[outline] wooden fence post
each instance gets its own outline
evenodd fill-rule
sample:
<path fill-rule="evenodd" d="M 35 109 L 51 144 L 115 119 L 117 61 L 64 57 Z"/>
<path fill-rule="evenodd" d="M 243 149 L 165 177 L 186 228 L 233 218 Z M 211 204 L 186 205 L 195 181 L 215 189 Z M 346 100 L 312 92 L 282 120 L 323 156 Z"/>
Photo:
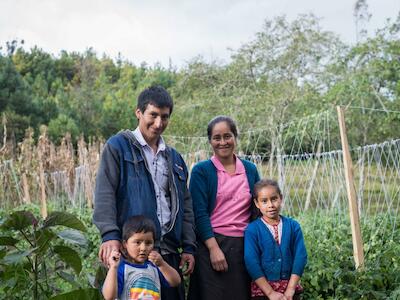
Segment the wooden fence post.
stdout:
<path fill-rule="evenodd" d="M 338 119 L 339 123 L 340 133 L 342 146 L 344 167 L 347 194 L 348 196 L 351 227 L 352 232 L 353 252 L 356 268 L 362 267 L 364 264 L 364 254 L 363 245 L 359 221 L 359 215 L 357 206 L 357 202 L 355 189 L 353 175 L 353 167 L 351 158 L 350 153 L 346 129 L 344 116 L 344 112 L 343 107 L 337 106 Z"/>

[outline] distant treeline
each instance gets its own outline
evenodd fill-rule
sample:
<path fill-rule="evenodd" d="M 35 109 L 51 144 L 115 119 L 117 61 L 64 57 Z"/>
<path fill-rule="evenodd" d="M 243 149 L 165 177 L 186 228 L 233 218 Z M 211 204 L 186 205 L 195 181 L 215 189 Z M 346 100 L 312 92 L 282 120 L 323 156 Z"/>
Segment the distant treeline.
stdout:
<path fill-rule="evenodd" d="M 2 125 L 0 129 L 0 149 L 3 142 L 6 129 L 7 139 L 16 143 L 23 139 L 27 127 L 32 127 L 37 134 L 41 125 L 46 125 L 51 139 L 56 142 L 68 131 L 76 141 L 81 133 L 87 138 L 94 136 L 106 138 L 121 129 L 136 127 L 134 112 L 137 97 L 141 90 L 151 85 L 162 85 L 170 91 L 175 101 L 175 106 L 170 125 L 166 134 L 178 136 L 204 136 L 207 123 L 211 117 L 220 114 L 230 115 L 236 119 L 242 131 L 263 127 L 271 128 L 271 136 L 283 124 L 333 107 L 338 104 L 361 108 L 349 121 L 351 130 L 350 139 L 354 145 L 363 145 L 387 138 L 399 137 L 400 127 L 400 114 L 388 111 L 400 111 L 400 15 L 369 38 L 364 37 L 357 45 L 346 45 L 334 33 L 321 30 L 317 18 L 307 14 L 290 23 L 283 17 L 265 21 L 263 28 L 248 42 L 233 51 L 229 63 L 207 62 L 201 57 L 195 58 L 179 69 L 172 66 L 166 67 L 159 65 L 149 66 L 144 63 L 139 66 L 121 58 L 99 57 L 92 48 L 82 53 L 61 51 L 57 56 L 46 52 L 38 46 L 26 51 L 22 41 L 12 41 L 5 43 L 0 51 L 0 114 Z M 368 110 L 362 108 L 375 108 L 383 111 Z"/>

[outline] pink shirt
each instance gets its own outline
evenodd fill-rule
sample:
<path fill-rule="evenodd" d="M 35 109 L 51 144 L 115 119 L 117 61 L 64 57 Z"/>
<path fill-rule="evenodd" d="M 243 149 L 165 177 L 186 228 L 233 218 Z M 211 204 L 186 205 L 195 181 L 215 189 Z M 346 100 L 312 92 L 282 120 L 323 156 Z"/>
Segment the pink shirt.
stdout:
<path fill-rule="evenodd" d="M 214 232 L 227 236 L 234 237 L 243 237 L 245 228 L 248 224 L 250 217 L 251 195 L 247 178 L 244 166 L 240 159 L 236 158 L 236 169 L 234 174 L 228 174 L 223 166 L 216 156 L 212 156 L 211 160 L 217 170 L 218 185 L 217 186 L 216 205 L 211 215 L 210 219 Z"/>

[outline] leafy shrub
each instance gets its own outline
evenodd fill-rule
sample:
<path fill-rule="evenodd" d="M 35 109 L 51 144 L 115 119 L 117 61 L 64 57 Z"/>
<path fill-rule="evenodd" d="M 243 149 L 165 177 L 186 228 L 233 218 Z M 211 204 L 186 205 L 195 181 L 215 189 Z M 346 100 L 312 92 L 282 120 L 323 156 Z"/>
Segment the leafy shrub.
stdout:
<path fill-rule="evenodd" d="M 69 299 L 74 295 L 79 295 L 78 299 L 95 299 L 101 297 L 97 289 L 89 288 L 78 279 L 82 269 L 82 262 L 78 249 L 87 247 L 87 238 L 81 233 L 87 231 L 83 223 L 72 214 L 64 212 L 53 212 L 44 220 L 37 218 L 31 211 L 16 211 L 1 219 L 0 228 L 0 294 L 2 299 L 47 299 L 66 290 L 70 287 L 75 288 L 75 291 L 57 296 L 53 299 Z"/>
<path fill-rule="evenodd" d="M 339 215 L 323 213 L 315 215 L 304 215 L 299 220 L 302 226 L 308 253 L 308 263 L 301 281 L 305 290 L 304 299 L 397 299 L 399 294 L 400 278 L 400 236 L 399 225 L 393 229 L 393 223 L 384 221 L 391 218 L 387 215 L 370 217 L 362 225 L 362 232 L 364 244 L 365 264 L 359 270 L 355 270 L 350 224 L 346 217 Z"/>

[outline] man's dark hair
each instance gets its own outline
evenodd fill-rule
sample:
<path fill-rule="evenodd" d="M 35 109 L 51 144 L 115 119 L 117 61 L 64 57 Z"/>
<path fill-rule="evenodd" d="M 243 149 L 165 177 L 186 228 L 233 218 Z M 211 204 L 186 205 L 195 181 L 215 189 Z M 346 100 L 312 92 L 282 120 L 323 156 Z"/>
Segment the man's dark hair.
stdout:
<path fill-rule="evenodd" d="M 122 233 L 122 237 L 123 241 L 127 241 L 133 234 L 138 233 L 144 233 L 151 232 L 153 235 L 153 240 L 155 240 L 156 230 L 154 222 L 150 219 L 142 215 L 136 215 L 138 216 L 133 216 L 128 218 L 124 224 L 123 226 Z"/>
<path fill-rule="evenodd" d="M 238 135 L 238 132 L 236 124 L 233 119 L 227 116 L 221 115 L 219 116 L 217 116 L 211 120 L 208 124 L 207 129 L 208 140 L 211 141 L 212 133 L 212 131 L 215 125 L 221 122 L 226 122 L 230 128 L 230 129 L 236 139 Z"/>
<path fill-rule="evenodd" d="M 152 86 L 147 88 L 141 92 L 138 98 L 137 107 L 143 114 L 149 104 L 153 105 L 159 108 L 163 108 L 166 107 L 170 108 L 170 115 L 172 114 L 173 108 L 173 102 L 172 98 L 166 89 L 161 86 Z"/>

